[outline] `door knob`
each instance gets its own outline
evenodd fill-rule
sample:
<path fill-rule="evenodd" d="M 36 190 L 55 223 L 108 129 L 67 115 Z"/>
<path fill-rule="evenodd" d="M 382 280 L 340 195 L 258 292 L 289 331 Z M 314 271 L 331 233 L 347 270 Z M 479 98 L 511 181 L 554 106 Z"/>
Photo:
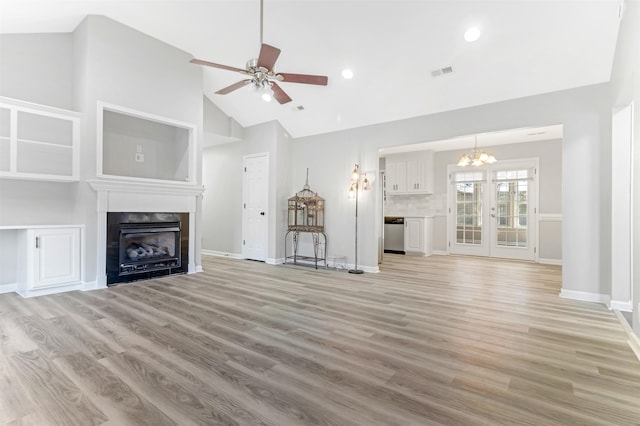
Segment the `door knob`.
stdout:
<path fill-rule="evenodd" d="M 265 215 L 265 212 L 260 212 L 260 215 L 263 216 Z"/>
<path fill-rule="evenodd" d="M 495 218 L 496 216 L 496 215 L 492 213 L 491 216 L 491 217 Z"/>

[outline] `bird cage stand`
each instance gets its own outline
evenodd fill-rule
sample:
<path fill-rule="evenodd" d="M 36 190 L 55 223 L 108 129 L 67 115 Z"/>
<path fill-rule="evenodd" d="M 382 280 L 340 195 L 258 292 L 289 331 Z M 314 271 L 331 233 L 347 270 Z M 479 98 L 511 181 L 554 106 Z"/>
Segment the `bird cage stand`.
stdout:
<path fill-rule="evenodd" d="M 288 199 L 288 227 L 285 237 L 285 256 L 284 261 L 285 265 L 291 259 L 295 265 L 300 260 L 313 260 L 316 270 L 318 267 L 318 262 L 323 263 L 327 269 L 326 251 L 327 243 L 327 239 L 324 229 L 324 199 L 310 189 L 308 182 L 308 168 L 306 182 L 302 190 L 297 193 L 292 197 Z M 313 249 L 313 256 L 308 256 L 300 255 L 298 251 L 299 250 L 301 233 L 311 233 Z M 290 234 L 292 237 L 293 254 L 287 256 L 287 243 Z"/>

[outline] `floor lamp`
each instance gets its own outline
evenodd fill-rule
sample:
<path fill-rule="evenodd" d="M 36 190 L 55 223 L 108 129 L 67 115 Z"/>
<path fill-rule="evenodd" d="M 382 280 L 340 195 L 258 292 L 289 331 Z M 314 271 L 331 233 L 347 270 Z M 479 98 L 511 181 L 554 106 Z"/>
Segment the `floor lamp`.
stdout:
<path fill-rule="evenodd" d="M 365 190 L 365 191 L 370 189 L 370 184 L 365 174 L 361 173 L 358 164 L 356 163 L 351 175 L 351 185 L 349 191 L 350 196 L 355 198 L 355 263 L 353 269 L 348 270 L 349 273 L 354 274 L 364 274 L 363 270 L 358 269 L 358 211 L 359 193 L 360 189 Z"/>

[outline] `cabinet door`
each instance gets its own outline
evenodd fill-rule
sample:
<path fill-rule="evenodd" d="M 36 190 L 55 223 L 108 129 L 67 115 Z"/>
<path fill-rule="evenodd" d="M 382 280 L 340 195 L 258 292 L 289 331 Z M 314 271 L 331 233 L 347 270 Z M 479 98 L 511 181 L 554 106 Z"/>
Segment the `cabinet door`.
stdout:
<path fill-rule="evenodd" d="M 433 151 L 429 151 L 416 156 L 407 160 L 407 192 L 418 193 L 433 193 Z"/>
<path fill-rule="evenodd" d="M 425 167 L 423 159 L 415 158 L 411 159 L 407 160 L 406 164 L 407 176 L 407 192 L 424 192 L 424 171 Z"/>
<path fill-rule="evenodd" d="M 404 238 L 405 252 L 421 253 L 425 253 L 424 224 L 424 218 L 405 218 L 405 231 Z"/>
<path fill-rule="evenodd" d="M 386 177 L 386 187 L 387 193 L 402 193 L 406 192 L 406 162 L 388 157 L 385 167 L 386 171 L 385 173 Z"/>
<path fill-rule="evenodd" d="M 80 281 L 80 228 L 52 228 L 31 231 L 33 237 L 32 241 L 34 245 L 33 254 L 33 273 L 29 288 L 34 289 Z"/>

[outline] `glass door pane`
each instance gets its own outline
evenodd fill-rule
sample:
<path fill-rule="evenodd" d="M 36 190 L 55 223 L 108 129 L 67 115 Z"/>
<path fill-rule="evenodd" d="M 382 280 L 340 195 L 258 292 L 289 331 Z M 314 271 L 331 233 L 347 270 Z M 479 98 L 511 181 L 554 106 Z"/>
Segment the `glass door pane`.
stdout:
<path fill-rule="evenodd" d="M 466 182 L 464 183 L 456 183 L 456 242 L 459 244 L 469 244 L 478 245 L 482 244 L 482 219 L 483 197 L 483 184 L 476 182 Z"/>
<path fill-rule="evenodd" d="M 529 182 L 525 181 L 505 181 L 496 183 L 497 219 L 497 236 L 496 241 L 499 246 L 516 247 L 527 247 L 527 191 Z"/>
<path fill-rule="evenodd" d="M 509 247 L 519 247 L 526 248 L 528 243 L 527 239 L 528 191 L 528 181 L 519 181 L 515 180 L 498 182 L 495 186 L 496 190 L 497 213 L 496 222 L 496 241 L 498 246 Z"/>

